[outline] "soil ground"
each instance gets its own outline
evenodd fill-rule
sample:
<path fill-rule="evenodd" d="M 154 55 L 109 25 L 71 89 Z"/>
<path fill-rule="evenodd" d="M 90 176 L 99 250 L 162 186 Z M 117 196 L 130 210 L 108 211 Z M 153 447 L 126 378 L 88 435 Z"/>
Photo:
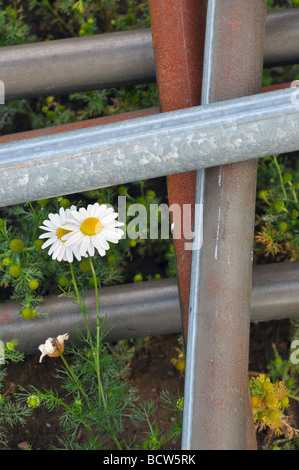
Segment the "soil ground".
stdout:
<path fill-rule="evenodd" d="M 130 374 L 129 379 L 138 390 L 140 399 L 152 400 L 160 404 L 159 393 L 163 390 L 167 390 L 174 395 L 178 393 L 183 394 L 184 388 L 184 373 L 177 370 L 171 361 L 172 358 L 177 357 L 177 352 L 179 335 L 165 335 L 150 338 L 142 347 L 138 348 L 131 362 Z M 283 358 L 287 358 L 289 349 L 289 322 L 285 320 L 253 324 L 251 325 L 249 370 L 255 372 L 266 372 L 267 365 L 273 357 L 272 343 L 274 343 Z M 58 444 L 57 436 L 63 437 L 58 421 L 59 416 L 57 412 L 48 413 L 44 408 L 37 408 L 24 427 L 19 427 L 9 430 L 7 450 L 17 450 L 29 443 L 34 450 L 46 450 Z M 59 358 L 38 363 L 39 355 L 27 356 L 24 362 L 12 365 L 8 367 L 7 387 L 12 395 L 18 385 L 27 386 L 31 384 L 40 387 L 52 387 L 59 390 L 59 381 L 56 374 L 56 368 L 60 367 Z M 160 405 L 156 414 L 156 424 L 160 427 L 166 429 L 171 425 L 172 415 Z M 289 412 L 293 417 L 293 426 L 299 428 L 299 407 L 298 402 L 292 402 Z M 146 427 L 136 429 L 131 426 L 126 429 L 127 434 L 133 436 L 136 432 L 141 433 L 146 431 Z M 266 434 L 260 433 L 257 436 L 260 450 L 265 442 Z M 180 442 L 172 442 L 168 444 L 168 449 L 180 449 Z"/>

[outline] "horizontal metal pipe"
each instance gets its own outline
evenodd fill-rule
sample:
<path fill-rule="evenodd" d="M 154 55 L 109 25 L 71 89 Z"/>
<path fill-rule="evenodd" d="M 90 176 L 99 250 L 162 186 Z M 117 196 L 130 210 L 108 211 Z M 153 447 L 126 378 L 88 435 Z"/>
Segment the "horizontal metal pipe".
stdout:
<path fill-rule="evenodd" d="M 5 84 L 5 101 L 57 94 L 69 94 L 75 92 L 151 82 L 155 82 L 154 54 L 150 29 L 137 30 L 58 40 L 3 47 L 0 54 L 0 78 Z"/>
<path fill-rule="evenodd" d="M 176 333 L 182 333 L 182 328 L 177 280 L 175 278 L 102 288 L 99 294 L 101 315 L 106 316 L 106 325 L 112 328 L 105 339 L 110 342 L 125 339 Z M 33 354 L 38 352 L 37 347 L 48 337 L 69 332 L 72 343 L 79 344 L 78 331 L 86 332 L 82 316 L 74 300 L 52 296 L 43 300 L 43 312 L 49 312 L 49 317 L 35 317 L 31 320 L 24 320 L 19 314 L 20 304 L 13 302 L 0 303 L 0 338 L 6 342 L 16 337 L 19 341 L 19 349 L 26 354 Z M 279 263 L 261 266 L 255 266 L 253 270 L 253 284 L 251 300 L 251 322 L 266 321 L 293 318 L 299 318 L 299 262 L 292 263 Z M 93 291 L 86 291 L 85 296 L 85 303 L 90 324 L 96 321 L 96 303 Z"/>
<path fill-rule="evenodd" d="M 139 30 L 100 34 L 92 36 L 47 41 L 27 44 L 2 47 L 0 57 L 0 78 L 5 84 L 5 101 L 57 94 L 67 94 L 75 92 L 152 82 L 156 82 L 155 62 L 151 31 L 149 28 Z M 264 53 L 264 67 L 270 67 L 276 65 L 294 64 L 299 62 L 299 30 L 297 26 L 299 21 L 299 9 L 286 9 L 267 13 L 266 26 L 266 33 Z"/>
<path fill-rule="evenodd" d="M 268 12 L 266 20 L 266 30 L 264 48 L 264 67 L 268 67 L 298 64 L 299 62 L 299 30 L 298 26 L 299 22 L 299 9 L 289 8 L 291 9 L 279 10 L 275 10 L 271 12 Z"/>
<path fill-rule="evenodd" d="M 252 285 L 251 308 L 251 313 L 250 318 L 251 322 L 258 322 L 275 320 L 299 318 L 299 261 L 294 262 L 289 262 L 255 266 L 253 270 Z"/>
<path fill-rule="evenodd" d="M 290 88 L 217 103 L 159 114 L 152 116 L 30 139 L 19 142 L 4 143 L 0 147 L 0 206 L 7 206 L 18 203 L 105 187 L 187 171 L 254 159 L 273 154 L 279 154 L 299 150 L 299 123 L 298 88 Z"/>

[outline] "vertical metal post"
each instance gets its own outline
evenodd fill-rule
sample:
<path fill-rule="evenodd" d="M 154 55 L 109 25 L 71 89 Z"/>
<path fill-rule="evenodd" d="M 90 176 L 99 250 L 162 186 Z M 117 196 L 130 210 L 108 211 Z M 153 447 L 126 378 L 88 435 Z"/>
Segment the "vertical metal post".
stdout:
<path fill-rule="evenodd" d="M 201 172 L 197 194 L 204 203 L 203 234 L 203 246 L 199 252 L 193 252 L 188 333 L 183 434 L 182 449 L 244 449 L 246 445 L 246 428 L 248 396 L 248 362 L 252 257 L 257 161 L 241 163 L 212 168 Z M 204 87 L 204 101 L 215 102 L 257 93 L 261 88 L 266 7 L 266 1 L 244 0 L 209 0 L 207 17 L 206 72 Z"/>
<path fill-rule="evenodd" d="M 199 105 L 201 101 L 201 94 L 202 74 L 204 55 L 205 25 L 206 8 L 204 0 L 175 0 L 169 1 L 149 0 L 154 51 L 161 112 L 167 112 Z M 180 302 L 182 315 L 182 324 L 185 340 L 187 329 L 189 298 L 191 263 L 191 252 L 184 249 L 186 239 L 174 239 L 174 241 Z M 169 205 L 178 203 L 182 209 L 184 203 L 192 207 L 192 220 L 193 222 L 195 187 L 196 183 L 196 171 L 167 176 L 167 183 Z"/>

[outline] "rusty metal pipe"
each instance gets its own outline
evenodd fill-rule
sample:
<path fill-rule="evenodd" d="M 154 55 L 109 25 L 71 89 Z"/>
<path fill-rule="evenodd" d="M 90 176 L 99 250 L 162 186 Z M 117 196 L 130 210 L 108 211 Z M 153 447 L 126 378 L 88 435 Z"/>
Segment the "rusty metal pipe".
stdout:
<path fill-rule="evenodd" d="M 170 2 L 162 2 L 158 0 L 149 0 L 153 44 L 155 57 L 161 112 L 167 112 L 194 106 L 201 104 L 201 93 L 204 52 L 205 28 L 205 19 L 206 15 L 205 2 L 201 0 L 177 0 Z M 189 298 L 191 259 L 191 252 L 184 250 L 185 239 L 174 240 L 177 275 L 182 313 L 182 320 L 185 342 L 186 338 Z M 194 209 L 194 199 L 196 183 L 196 171 L 167 175 L 167 188 L 169 204 L 190 205 L 193 219 Z"/>

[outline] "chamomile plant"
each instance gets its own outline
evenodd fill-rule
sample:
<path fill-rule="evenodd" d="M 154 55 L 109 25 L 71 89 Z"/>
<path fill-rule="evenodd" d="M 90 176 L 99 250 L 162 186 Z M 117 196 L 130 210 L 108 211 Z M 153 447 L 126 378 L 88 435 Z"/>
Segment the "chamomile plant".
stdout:
<path fill-rule="evenodd" d="M 151 417 L 154 407 L 148 407 L 147 403 L 142 404 L 138 401 L 136 393 L 124 378 L 127 370 L 127 362 L 118 358 L 105 343 L 105 338 L 109 328 L 100 311 L 100 287 L 103 280 L 99 278 L 95 266 L 101 263 L 108 255 L 111 245 L 121 244 L 124 223 L 117 220 L 118 215 L 111 206 L 97 202 L 79 207 L 72 205 L 68 208 L 60 207 L 57 212 L 49 212 L 46 218 L 39 221 L 39 238 L 42 242 L 40 256 L 46 255 L 50 263 L 61 264 L 69 270 L 71 282 L 67 289 L 61 287 L 64 295 L 76 301 L 84 320 L 84 331 L 78 330 L 78 336 L 81 346 L 73 347 L 69 332 L 61 332 L 55 337 L 49 337 L 39 346 L 40 362 L 60 357 L 62 366 L 58 373 L 64 388 L 68 393 L 68 401 L 60 397 L 52 390 L 39 390 L 35 387 L 21 388 L 18 394 L 19 403 L 26 404 L 32 409 L 44 406 L 50 411 L 56 408 L 61 410 L 61 425 L 65 432 L 64 438 L 60 440 L 60 448 L 75 449 L 81 447 L 76 442 L 76 436 L 80 426 L 85 428 L 86 436 L 83 446 L 87 449 L 100 449 L 114 448 L 120 450 L 134 447 L 157 449 L 176 438 L 178 431 L 177 427 L 166 437 L 164 431 L 158 431 Z M 76 277 L 76 264 L 85 273 L 90 273 L 93 279 L 93 284 L 96 309 L 96 320 L 91 320 L 84 302 L 84 295 Z M 123 437 L 124 429 L 124 422 L 129 418 L 134 424 L 145 420 L 149 427 L 146 444 L 127 443 Z"/>

